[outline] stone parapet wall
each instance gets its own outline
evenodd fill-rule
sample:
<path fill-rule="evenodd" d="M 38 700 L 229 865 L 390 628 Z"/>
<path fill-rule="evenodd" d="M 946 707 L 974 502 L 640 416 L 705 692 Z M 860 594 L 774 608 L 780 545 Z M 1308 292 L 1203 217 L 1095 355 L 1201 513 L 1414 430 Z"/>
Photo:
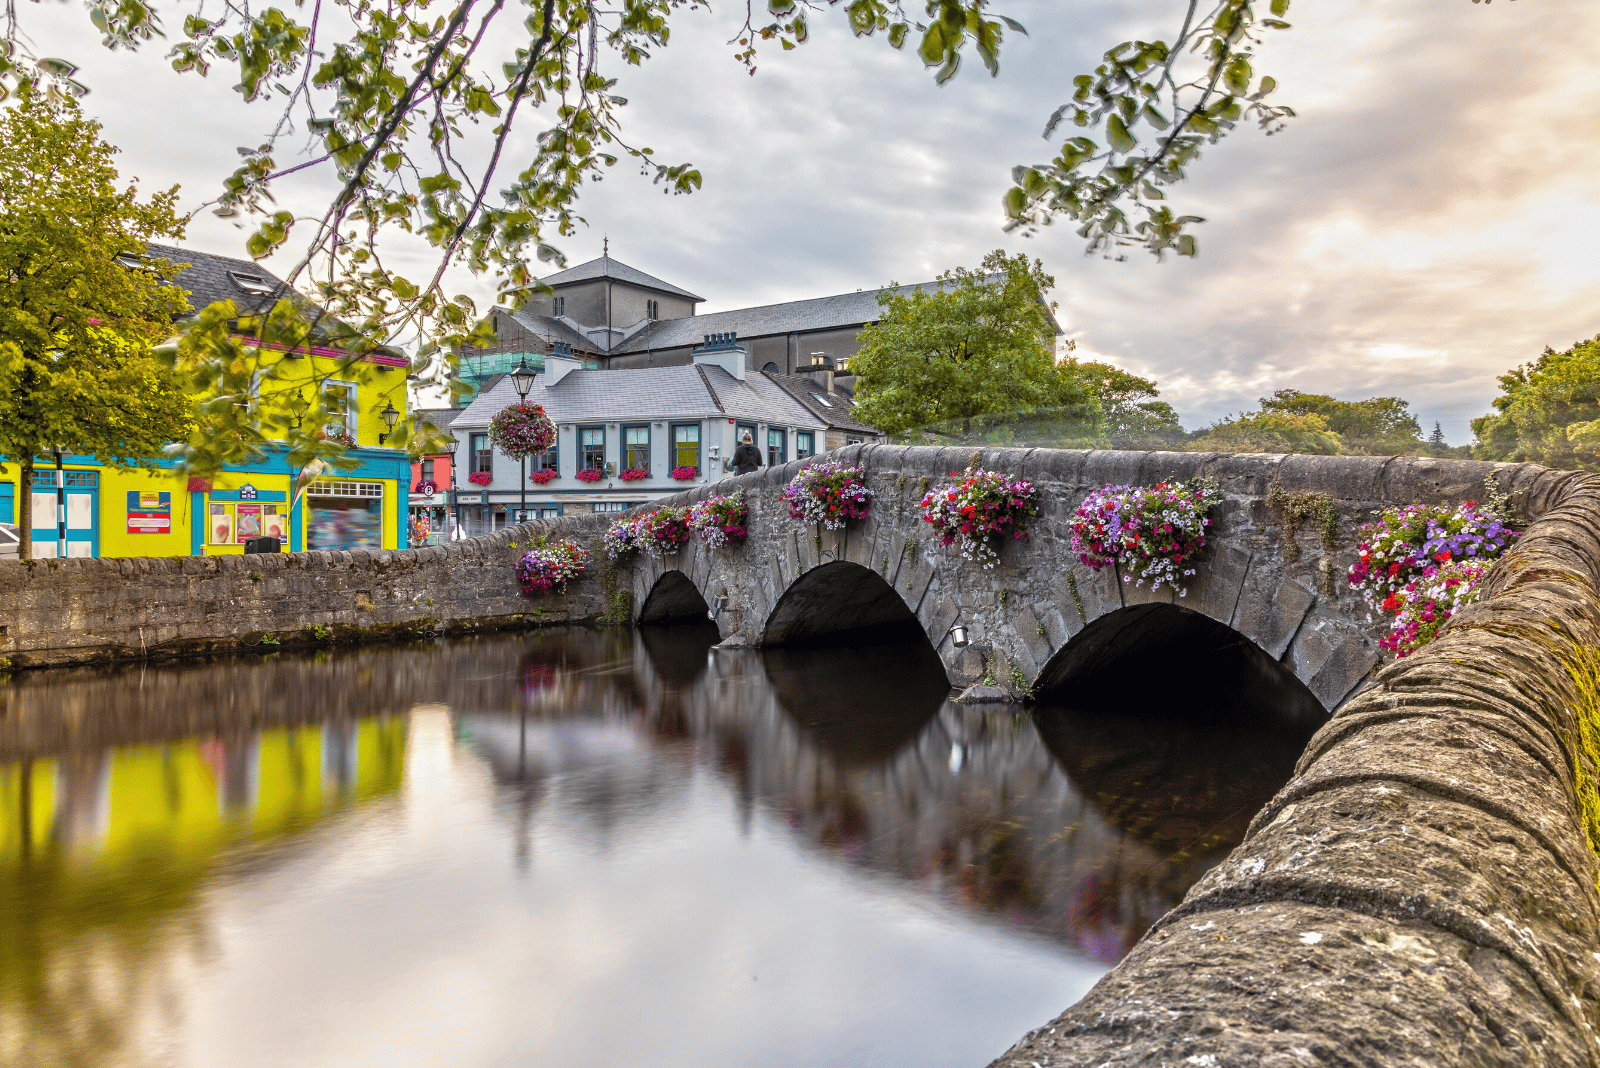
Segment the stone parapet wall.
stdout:
<path fill-rule="evenodd" d="M 1580 826 L 1574 769 L 1582 763 L 1592 784 L 1595 771 L 1579 744 L 1578 693 L 1564 662 L 1579 648 L 1600 648 L 1600 478 L 1578 476 L 1541 484 L 1543 516 L 1496 568 L 1480 601 L 1449 622 L 1430 646 L 1386 668 L 1312 739 L 1291 781 L 1257 814 L 1243 843 L 1201 881 L 1081 1002 L 1030 1034 L 994 1064 L 995 1068 L 1060 1068 L 1089 1065 L 1588 1066 L 1600 1065 L 1600 897 L 1596 894 L 1596 863 Z"/>
<path fill-rule="evenodd" d="M 520 594 L 513 572 L 515 562 L 537 536 L 558 532 L 587 541 L 605 527 L 601 516 L 533 522 L 474 539 L 421 549 L 263 554 L 243 556 L 50 560 L 0 563 L 0 655 L 14 668 L 195 655 L 262 646 L 343 642 L 592 619 L 605 612 L 604 585 L 598 577 L 575 584 L 565 593 L 530 598 Z"/>

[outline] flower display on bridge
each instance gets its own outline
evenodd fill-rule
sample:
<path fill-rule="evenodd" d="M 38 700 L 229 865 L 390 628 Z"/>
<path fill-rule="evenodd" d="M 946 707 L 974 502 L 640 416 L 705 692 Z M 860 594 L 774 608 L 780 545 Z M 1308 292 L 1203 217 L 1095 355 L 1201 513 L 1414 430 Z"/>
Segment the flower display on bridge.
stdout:
<path fill-rule="evenodd" d="M 1388 599 L 1416 579 L 1424 578 L 1429 570 L 1460 560 L 1495 560 L 1521 536 L 1498 515 L 1470 500 L 1457 506 L 1417 504 L 1383 511 L 1376 521 L 1358 527 L 1358 561 L 1348 570 L 1348 581 L 1374 611 L 1392 612 Z"/>
<path fill-rule="evenodd" d="M 974 467 L 963 473 L 951 472 L 960 482 L 931 490 L 919 502 L 923 520 L 931 524 L 946 548 L 959 541 L 962 555 L 986 568 L 993 568 L 998 561 L 999 546 L 1011 540 L 1027 540 L 1026 519 L 1037 514 L 1036 489 L 1029 481 L 1010 479 L 1002 473 Z"/>
<path fill-rule="evenodd" d="M 1478 599 L 1482 580 L 1493 565 L 1493 561 L 1481 558 L 1463 558 L 1431 567 L 1386 598 L 1381 607 L 1395 614 L 1389 634 L 1379 640 L 1380 647 L 1402 658 L 1433 639 L 1442 625 L 1462 608 Z"/>
<path fill-rule="evenodd" d="M 866 486 L 861 468 L 846 463 L 830 461 L 807 465 L 791 480 L 782 492 L 780 499 L 788 506 L 791 518 L 802 523 L 818 523 L 829 529 L 841 529 L 849 520 L 863 518 L 868 514 L 874 492 Z"/>
<path fill-rule="evenodd" d="M 602 536 L 602 549 L 610 560 L 617 561 L 631 556 L 642 550 L 640 523 L 644 517 L 640 516 L 616 520 L 611 524 Z"/>
<path fill-rule="evenodd" d="M 581 576 L 585 570 L 589 553 L 574 542 L 561 540 L 547 545 L 543 545 L 527 552 L 518 563 L 515 570 L 524 594 L 532 595 L 547 593 L 553 590 L 564 590 L 568 582 Z"/>
<path fill-rule="evenodd" d="M 636 520 L 639 526 L 639 542 L 641 549 L 649 555 L 656 556 L 677 551 L 689 540 L 691 532 L 688 509 L 664 507 L 648 513 Z"/>
<path fill-rule="evenodd" d="M 1084 565 L 1096 571 L 1114 565 L 1125 581 L 1141 586 L 1148 581 L 1152 590 L 1166 586 L 1185 596 L 1184 579 L 1195 574 L 1194 566 L 1187 566 L 1206 544 L 1206 531 L 1211 522 L 1205 513 L 1222 498 L 1215 479 L 1197 479 L 1187 483 L 1162 482 L 1153 487 L 1108 484 L 1088 494 L 1077 508 L 1071 528 L 1069 548 Z"/>
<path fill-rule="evenodd" d="M 688 522 L 690 528 L 702 543 L 711 548 L 740 545 L 747 539 L 748 504 L 742 490 L 737 490 L 731 494 L 707 499 L 692 506 L 689 511 Z"/>
<path fill-rule="evenodd" d="M 494 447 L 515 461 L 548 451 L 556 440 L 556 427 L 541 405 L 518 402 L 503 408 L 492 417 L 488 430 L 489 438 Z"/>

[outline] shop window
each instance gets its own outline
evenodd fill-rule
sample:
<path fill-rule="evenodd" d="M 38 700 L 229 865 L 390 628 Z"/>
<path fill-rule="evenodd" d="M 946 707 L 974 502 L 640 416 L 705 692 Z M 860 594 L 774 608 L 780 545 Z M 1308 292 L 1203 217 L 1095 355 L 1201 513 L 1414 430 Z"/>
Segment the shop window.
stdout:
<path fill-rule="evenodd" d="M 579 439 L 579 470 L 605 470 L 605 431 L 603 427 L 580 427 L 578 431 Z"/>
<path fill-rule="evenodd" d="M 700 465 L 700 424 L 674 424 L 672 428 L 673 440 L 673 468 L 692 467 L 698 474 Z"/>
<path fill-rule="evenodd" d="M 287 514 L 283 505 L 246 502 L 209 502 L 208 507 L 206 539 L 208 545 L 241 545 L 248 540 L 259 537 L 274 537 L 284 541 L 288 538 Z"/>
<path fill-rule="evenodd" d="M 324 480 L 314 482 L 306 489 L 306 548 L 313 550 L 377 549 L 382 547 L 383 484 L 348 480 Z"/>
<path fill-rule="evenodd" d="M 778 466 L 787 462 L 787 432 L 785 428 L 769 427 L 766 434 L 766 453 L 768 466 Z"/>
<path fill-rule="evenodd" d="M 472 472 L 492 472 L 492 450 L 487 433 L 471 433 L 469 446 L 472 458 Z"/>
<path fill-rule="evenodd" d="M 796 459 L 807 459 L 815 454 L 814 443 L 814 431 L 796 431 Z"/>
<path fill-rule="evenodd" d="M 624 444 L 624 468 L 642 469 L 648 472 L 650 468 L 650 428 L 646 425 L 628 426 L 623 428 Z"/>

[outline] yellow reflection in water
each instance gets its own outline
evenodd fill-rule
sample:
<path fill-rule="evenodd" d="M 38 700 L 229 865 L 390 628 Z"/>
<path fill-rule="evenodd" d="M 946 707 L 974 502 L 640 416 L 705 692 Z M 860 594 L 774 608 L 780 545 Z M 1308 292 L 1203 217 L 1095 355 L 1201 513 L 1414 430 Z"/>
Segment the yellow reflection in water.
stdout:
<path fill-rule="evenodd" d="M 210 939 L 201 888 L 223 849 L 272 843 L 362 801 L 396 793 L 402 784 L 407 737 L 406 716 L 241 733 L 227 739 L 189 740 L 74 753 L 0 766 L 0 1063 L 38 1066 L 93 1065 L 97 1068 L 148 1063 L 152 1031 L 164 1031 L 181 1008 L 179 976 L 204 957 Z"/>

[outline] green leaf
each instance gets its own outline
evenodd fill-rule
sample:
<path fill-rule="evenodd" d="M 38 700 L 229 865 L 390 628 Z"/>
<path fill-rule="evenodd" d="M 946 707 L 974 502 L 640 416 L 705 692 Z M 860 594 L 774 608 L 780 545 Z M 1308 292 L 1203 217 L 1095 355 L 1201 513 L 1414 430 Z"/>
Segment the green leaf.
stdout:
<path fill-rule="evenodd" d="M 1106 125 L 1108 143 L 1112 150 L 1121 153 L 1129 152 L 1137 145 L 1137 141 L 1130 133 L 1126 125 L 1119 115 L 1113 114 L 1108 119 Z"/>

